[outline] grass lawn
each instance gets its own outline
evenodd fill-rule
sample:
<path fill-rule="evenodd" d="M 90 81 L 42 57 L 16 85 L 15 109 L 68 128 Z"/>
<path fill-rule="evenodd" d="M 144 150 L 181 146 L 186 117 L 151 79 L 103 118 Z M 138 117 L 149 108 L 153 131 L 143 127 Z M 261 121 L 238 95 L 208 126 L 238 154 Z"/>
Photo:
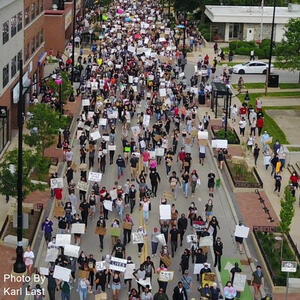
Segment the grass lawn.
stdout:
<path fill-rule="evenodd" d="M 261 89 L 265 88 L 265 83 L 263 82 L 260 82 L 256 83 L 244 83 L 243 88 L 246 89 Z M 279 88 L 282 89 L 300 89 L 300 83 L 279 83 Z M 239 86 L 236 84 L 232 84 L 232 85 L 235 89 Z"/>
<path fill-rule="evenodd" d="M 238 262 L 240 267 L 243 273 L 243 267 L 238 259 L 225 258 L 221 258 L 222 268 L 221 274 L 221 278 L 223 286 L 225 286 L 226 282 L 228 281 L 230 277 L 229 276 L 230 274 L 228 270 L 224 270 L 225 265 L 229 262 L 234 266 L 235 262 Z M 245 286 L 245 290 L 241 294 L 240 300 L 252 300 L 253 298 L 250 288 L 247 282 L 246 282 Z"/>

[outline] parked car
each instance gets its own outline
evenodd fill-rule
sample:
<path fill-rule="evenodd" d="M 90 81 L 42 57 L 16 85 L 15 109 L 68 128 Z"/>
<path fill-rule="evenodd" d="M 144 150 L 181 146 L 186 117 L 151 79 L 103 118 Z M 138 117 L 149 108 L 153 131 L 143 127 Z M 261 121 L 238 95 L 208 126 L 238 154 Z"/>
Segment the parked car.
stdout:
<path fill-rule="evenodd" d="M 233 73 L 242 74 L 252 74 L 250 73 L 257 74 L 266 74 L 268 68 L 268 64 L 264 62 L 258 61 L 252 61 L 242 64 L 238 64 L 233 66 L 232 69 Z M 271 73 L 272 71 L 273 65 L 271 65 Z"/>

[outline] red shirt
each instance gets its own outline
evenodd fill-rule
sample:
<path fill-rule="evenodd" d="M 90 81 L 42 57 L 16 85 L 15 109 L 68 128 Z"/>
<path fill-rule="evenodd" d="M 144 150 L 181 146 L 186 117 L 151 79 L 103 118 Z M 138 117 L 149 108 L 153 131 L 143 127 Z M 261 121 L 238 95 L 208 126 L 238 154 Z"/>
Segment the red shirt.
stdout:
<path fill-rule="evenodd" d="M 293 175 L 290 177 L 290 181 L 295 184 L 298 182 L 299 178 L 297 175 Z"/>
<path fill-rule="evenodd" d="M 240 109 L 240 113 L 241 115 L 245 115 L 247 112 L 247 108 L 242 106 Z"/>
<path fill-rule="evenodd" d="M 62 194 L 63 190 L 60 188 L 56 188 L 54 189 L 55 197 L 57 200 L 61 200 L 62 198 Z"/>
<path fill-rule="evenodd" d="M 264 119 L 262 118 L 258 118 L 257 121 L 257 126 L 258 128 L 262 128 L 264 125 Z"/>
<path fill-rule="evenodd" d="M 179 159 L 182 161 L 184 161 L 186 154 L 186 153 L 182 151 L 182 152 L 179 153 Z"/>

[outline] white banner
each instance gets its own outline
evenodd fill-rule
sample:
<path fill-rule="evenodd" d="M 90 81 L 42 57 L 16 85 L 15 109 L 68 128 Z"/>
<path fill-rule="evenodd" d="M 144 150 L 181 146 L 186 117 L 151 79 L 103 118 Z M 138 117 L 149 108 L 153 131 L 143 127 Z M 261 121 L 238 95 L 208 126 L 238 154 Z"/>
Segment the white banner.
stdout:
<path fill-rule="evenodd" d="M 109 268 L 112 270 L 118 271 L 121 272 L 125 272 L 127 263 L 127 261 L 126 259 L 122 259 L 115 257 L 111 257 Z"/>
<path fill-rule="evenodd" d="M 79 257 L 80 246 L 72 245 L 65 245 L 64 250 L 64 255 L 77 258 Z"/>
<path fill-rule="evenodd" d="M 227 149 L 228 143 L 228 141 L 226 140 L 216 139 L 211 141 L 212 143 L 212 148 L 214 148 Z"/>
<path fill-rule="evenodd" d="M 207 140 L 208 138 L 208 132 L 206 131 L 198 131 L 198 139 L 203 139 Z"/>
<path fill-rule="evenodd" d="M 116 145 L 108 145 L 108 151 L 115 151 L 116 149 Z"/>
<path fill-rule="evenodd" d="M 150 115 L 146 114 L 144 114 L 143 119 L 143 125 L 144 127 L 148 127 L 150 122 Z"/>
<path fill-rule="evenodd" d="M 106 261 L 100 261 L 96 262 L 96 270 L 99 271 L 106 270 Z"/>
<path fill-rule="evenodd" d="M 67 245 L 71 244 L 71 234 L 56 234 L 56 241 L 55 243 L 57 247 L 58 245 L 58 247 Z"/>
<path fill-rule="evenodd" d="M 88 180 L 91 181 L 100 182 L 102 178 L 102 173 L 93 172 L 89 172 Z"/>
<path fill-rule="evenodd" d="M 163 220 L 170 220 L 171 218 L 171 205 L 169 204 L 165 204 L 167 205 L 161 205 L 159 206 L 160 214 L 160 219 Z"/>
<path fill-rule="evenodd" d="M 62 281 L 69 282 L 71 273 L 71 270 L 67 268 L 66 268 L 56 265 L 54 269 L 53 278 L 57 279 Z"/>

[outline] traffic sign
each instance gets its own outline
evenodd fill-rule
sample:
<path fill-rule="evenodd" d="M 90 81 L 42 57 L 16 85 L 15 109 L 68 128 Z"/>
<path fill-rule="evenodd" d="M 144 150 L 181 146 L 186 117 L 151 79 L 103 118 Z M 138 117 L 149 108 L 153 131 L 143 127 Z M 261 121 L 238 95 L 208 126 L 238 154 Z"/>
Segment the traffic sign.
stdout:
<path fill-rule="evenodd" d="M 293 273 L 297 271 L 297 262 L 295 261 L 282 261 L 281 266 L 281 271 L 284 272 L 288 272 Z"/>

